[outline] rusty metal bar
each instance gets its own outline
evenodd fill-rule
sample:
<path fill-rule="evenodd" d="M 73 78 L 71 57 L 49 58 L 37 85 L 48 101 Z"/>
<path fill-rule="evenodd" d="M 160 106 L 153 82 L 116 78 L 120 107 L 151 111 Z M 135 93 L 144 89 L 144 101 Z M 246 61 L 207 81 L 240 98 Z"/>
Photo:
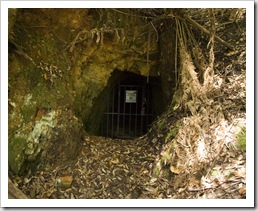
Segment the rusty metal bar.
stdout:
<path fill-rule="evenodd" d="M 124 94 L 123 105 L 123 133 L 122 133 L 124 136 L 125 132 L 125 126 L 126 112 L 125 113 L 126 109 L 126 101 L 125 103 L 126 99 L 126 92 L 125 94 L 126 90 L 126 86 L 124 87 L 123 88 L 123 92 L 122 93 Z"/>
<path fill-rule="evenodd" d="M 120 115 L 119 116 L 120 110 L 120 99 L 121 95 L 120 84 L 119 84 L 118 88 L 119 86 L 118 91 L 118 105 L 117 120 L 117 136 L 119 136 L 119 129 Z"/>
<path fill-rule="evenodd" d="M 132 103 L 130 103 L 129 106 L 130 107 L 129 114 L 129 132 L 128 133 L 130 138 L 131 130 L 131 114 L 132 110 L 131 112 Z"/>
<path fill-rule="evenodd" d="M 106 130 L 106 134 L 109 134 L 109 115 L 107 115 L 107 119 Z M 110 103 L 108 99 L 108 101 L 107 108 L 109 112 L 110 109 Z M 110 92 L 109 94 L 109 99 L 110 97 Z"/>
<path fill-rule="evenodd" d="M 137 121 L 138 107 L 138 100 L 139 96 L 137 95 L 136 105 L 135 116 L 136 114 L 135 119 L 135 123 L 134 136 L 137 136 Z M 138 94 L 139 92 L 139 88 L 138 86 L 136 90 L 137 92 Z"/>
<path fill-rule="evenodd" d="M 111 136 L 113 139 L 114 133 L 113 135 L 114 131 L 114 99 L 115 101 L 114 97 L 114 93 L 115 91 L 113 87 L 112 92 L 112 127 Z"/>

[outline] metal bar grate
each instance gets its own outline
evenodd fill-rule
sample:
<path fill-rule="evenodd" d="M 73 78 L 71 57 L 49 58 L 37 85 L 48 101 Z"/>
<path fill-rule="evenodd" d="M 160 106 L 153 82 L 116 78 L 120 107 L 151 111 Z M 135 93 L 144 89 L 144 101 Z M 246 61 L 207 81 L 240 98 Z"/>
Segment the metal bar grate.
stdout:
<path fill-rule="evenodd" d="M 106 137 L 126 139 L 132 139 L 140 136 L 146 133 L 148 129 L 148 126 L 152 123 L 153 119 L 151 90 L 149 86 L 117 84 L 117 85 L 113 87 L 109 95 L 109 102 L 107 102 L 107 106 L 105 111 L 103 115 L 101 129 L 101 135 Z"/>

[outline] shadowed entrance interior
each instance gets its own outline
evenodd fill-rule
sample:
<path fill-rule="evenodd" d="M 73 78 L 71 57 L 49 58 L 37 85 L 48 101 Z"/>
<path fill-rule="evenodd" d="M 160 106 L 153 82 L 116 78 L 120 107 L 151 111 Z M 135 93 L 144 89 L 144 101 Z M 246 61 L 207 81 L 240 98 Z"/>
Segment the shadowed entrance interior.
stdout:
<path fill-rule="evenodd" d="M 101 135 L 107 137 L 115 138 L 132 139 L 140 136 L 146 133 L 150 124 L 151 124 L 159 112 L 155 108 L 155 95 L 157 95 L 157 87 L 155 90 L 155 80 L 157 85 L 157 78 L 151 78 L 147 84 L 147 78 L 136 74 L 125 72 L 123 77 L 118 80 L 110 90 L 108 94 L 108 101 L 102 118 L 101 125 Z M 162 106 L 162 103 L 159 105 Z"/>

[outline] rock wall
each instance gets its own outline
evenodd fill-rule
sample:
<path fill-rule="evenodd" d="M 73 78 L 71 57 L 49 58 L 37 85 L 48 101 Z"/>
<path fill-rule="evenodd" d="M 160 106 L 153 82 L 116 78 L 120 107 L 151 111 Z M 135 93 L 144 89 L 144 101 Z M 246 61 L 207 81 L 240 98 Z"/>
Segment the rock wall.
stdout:
<path fill-rule="evenodd" d="M 95 117 L 91 115 L 96 113 L 93 101 L 105 90 L 113 70 L 127 71 L 146 76 L 158 76 L 158 51 L 157 34 L 154 28 L 150 28 L 144 19 L 119 13 L 113 10 L 106 9 L 18 9 L 15 13 L 12 29 L 9 33 L 8 89 L 9 127 L 9 169 L 16 173 L 31 168 L 31 163 L 38 163 L 43 152 L 50 146 L 59 150 L 55 153 L 62 153 L 71 143 L 61 145 L 49 138 L 40 144 L 44 137 L 54 133 L 62 116 L 69 116 L 70 120 L 65 123 L 78 125 L 79 130 L 73 133 L 76 145 L 71 148 L 71 157 L 75 156 L 80 145 L 79 141 L 84 127 L 81 123 L 87 122 L 86 128 L 90 128 Z M 64 139 L 66 143 L 74 140 Z M 68 157 L 60 157 L 61 161 Z M 92 121 L 87 121 L 89 117 Z"/>

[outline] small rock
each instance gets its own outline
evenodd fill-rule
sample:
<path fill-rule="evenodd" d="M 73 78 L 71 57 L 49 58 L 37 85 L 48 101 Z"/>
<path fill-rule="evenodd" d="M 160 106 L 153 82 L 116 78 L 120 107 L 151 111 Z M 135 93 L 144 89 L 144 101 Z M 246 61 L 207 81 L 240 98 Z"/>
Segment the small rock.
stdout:
<path fill-rule="evenodd" d="M 57 189 L 65 190 L 71 187 L 71 186 L 73 179 L 71 176 L 61 176 L 63 177 L 59 177 L 56 179 L 55 186 Z"/>

